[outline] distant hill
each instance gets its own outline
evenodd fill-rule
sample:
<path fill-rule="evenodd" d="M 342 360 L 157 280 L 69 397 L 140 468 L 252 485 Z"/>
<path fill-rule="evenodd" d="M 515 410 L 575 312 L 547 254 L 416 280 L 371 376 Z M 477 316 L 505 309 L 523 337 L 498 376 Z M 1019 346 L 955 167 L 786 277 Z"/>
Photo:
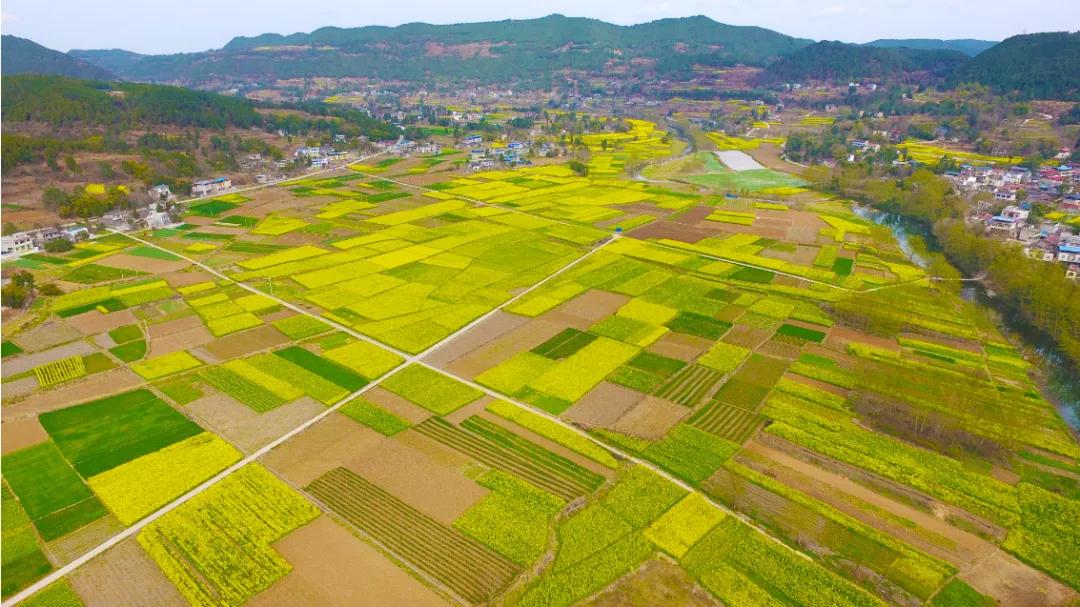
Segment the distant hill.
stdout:
<path fill-rule="evenodd" d="M 1042 98 L 1080 100 L 1080 32 L 1054 32 L 1013 36 L 977 56 L 952 76 L 952 82 L 977 82 L 988 85 L 1000 92 L 1010 92 L 1026 98 Z"/>
<path fill-rule="evenodd" d="M 900 47 L 925 50 L 953 50 L 961 52 L 969 56 L 975 56 L 998 43 L 994 41 L 971 39 L 952 39 L 948 40 L 934 39 L 880 39 L 864 44 L 868 46 L 887 48 L 895 48 Z"/>
<path fill-rule="evenodd" d="M 967 61 L 968 57 L 959 51 L 949 50 L 929 50 L 906 48 L 887 48 L 850 44 L 833 41 L 822 41 L 803 48 L 781 59 L 769 66 L 767 74 L 772 80 L 789 81 L 820 80 L 825 81 L 836 81 L 870 79 L 908 81 L 942 80 Z"/>
<path fill-rule="evenodd" d="M 722 65 L 740 63 L 763 66 L 812 42 L 761 28 L 721 24 L 703 16 L 663 20 L 624 27 L 593 19 L 552 15 L 545 18 L 451 25 L 409 24 L 396 27 L 321 28 L 310 33 L 274 34 L 235 38 L 220 50 L 185 54 L 135 57 L 118 55 L 113 51 L 79 51 L 76 55 L 116 70 L 129 79 L 193 83 L 224 79 L 268 79 L 319 76 L 335 77 L 362 76 L 409 80 L 472 80 L 484 82 L 544 82 L 563 69 L 598 71 L 614 63 L 635 72 L 654 75 L 684 69 L 691 63 Z"/>
<path fill-rule="evenodd" d="M 141 54 L 119 49 L 95 50 L 81 50 L 75 49 L 67 53 L 71 56 L 115 74 L 120 74 L 131 69 L 137 63 L 147 56 Z"/>
<path fill-rule="evenodd" d="M 0 72 L 4 75 L 31 74 L 52 74 L 85 79 L 115 79 L 114 75 L 104 69 L 63 53 L 47 48 L 28 39 L 3 34 L 0 38 L 0 53 L 2 57 Z"/>

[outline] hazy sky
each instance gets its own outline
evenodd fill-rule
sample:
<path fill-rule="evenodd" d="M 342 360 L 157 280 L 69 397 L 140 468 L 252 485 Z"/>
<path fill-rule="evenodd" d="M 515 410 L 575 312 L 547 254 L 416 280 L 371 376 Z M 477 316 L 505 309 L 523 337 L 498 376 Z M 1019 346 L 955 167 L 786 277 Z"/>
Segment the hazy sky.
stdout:
<path fill-rule="evenodd" d="M 286 0 L 233 1 L 225 0 L 188 0 L 159 2 L 155 0 L 3 0 L 0 31 L 25 37 L 64 52 L 73 48 L 121 48 L 144 53 L 172 53 L 220 48 L 234 36 L 309 31 L 324 26 L 396 25 L 409 22 L 448 23 L 537 17 L 556 12 L 572 16 L 587 16 L 625 25 L 663 18 L 703 14 L 723 23 L 761 26 L 799 37 L 864 42 L 879 38 L 977 38 L 999 40 L 1018 33 L 1080 29 L 1080 0 L 797 0 L 515 0 L 450 2 L 446 0 L 381 0 L 351 3 Z"/>

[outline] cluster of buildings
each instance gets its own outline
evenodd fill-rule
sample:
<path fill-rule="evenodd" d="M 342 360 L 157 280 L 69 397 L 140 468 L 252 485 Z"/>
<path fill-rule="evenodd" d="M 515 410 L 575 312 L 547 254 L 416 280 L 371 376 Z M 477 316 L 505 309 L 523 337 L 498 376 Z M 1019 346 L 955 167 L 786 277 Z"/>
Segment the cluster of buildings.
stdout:
<path fill-rule="evenodd" d="M 1070 193 L 1080 189 L 1080 169 L 1075 169 L 1072 163 L 1063 163 L 1054 167 L 1044 166 L 1034 173 L 1030 168 L 1019 166 L 1005 167 L 982 165 L 963 165 L 959 171 L 945 173 L 947 177 L 962 191 L 972 193 L 981 191 L 991 193 L 996 201 L 1012 203 L 1019 201 L 1039 202 L 1053 204 L 1058 201 L 1067 207 L 1071 205 L 1080 211 L 1080 200 L 1070 197 Z"/>
<path fill-rule="evenodd" d="M 462 140 L 458 147 L 468 151 L 469 155 L 468 170 L 477 171 L 502 167 L 511 167 L 532 164 L 526 157 L 533 145 L 531 141 L 511 141 L 505 144 L 485 144 L 481 135 L 470 135 Z"/>
<path fill-rule="evenodd" d="M 988 235 L 1017 243 L 1022 247 L 1026 256 L 1048 262 L 1060 262 L 1066 266 L 1066 277 L 1075 280 L 1080 279 L 1080 235 L 1075 235 L 1067 223 L 1046 219 L 1036 222 L 1032 221 L 1029 203 L 1018 205 L 1008 205 L 996 215 L 985 212 L 977 214 L 975 219 L 984 223 Z"/>
<path fill-rule="evenodd" d="M 334 164 L 344 162 L 350 160 L 352 156 L 351 152 L 340 151 L 331 146 L 307 146 L 299 148 L 294 152 L 294 158 L 298 159 L 306 163 L 314 169 L 326 168 Z M 286 160 L 278 163 L 278 167 L 282 168 L 288 164 Z"/>

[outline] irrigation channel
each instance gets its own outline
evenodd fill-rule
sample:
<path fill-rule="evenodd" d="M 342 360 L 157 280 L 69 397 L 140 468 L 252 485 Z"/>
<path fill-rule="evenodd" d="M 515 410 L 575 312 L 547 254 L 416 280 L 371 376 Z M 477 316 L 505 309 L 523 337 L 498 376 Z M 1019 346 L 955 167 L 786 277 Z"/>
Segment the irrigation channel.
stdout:
<path fill-rule="evenodd" d="M 996 319 L 1009 335 L 1022 340 L 1023 344 L 1037 355 L 1044 377 L 1043 385 L 1049 398 L 1075 435 L 1080 436 L 1080 376 L 1069 369 L 1061 353 L 1045 335 L 1004 308 L 982 282 L 970 281 L 963 283 L 960 294 L 965 300 L 977 303 L 996 312 Z M 864 205 L 855 205 L 853 209 L 856 215 L 890 229 L 901 249 L 914 263 L 925 268 L 926 262 L 911 245 L 910 236 L 920 236 L 932 247 L 933 238 L 924 227 L 898 214 L 884 212 Z"/>

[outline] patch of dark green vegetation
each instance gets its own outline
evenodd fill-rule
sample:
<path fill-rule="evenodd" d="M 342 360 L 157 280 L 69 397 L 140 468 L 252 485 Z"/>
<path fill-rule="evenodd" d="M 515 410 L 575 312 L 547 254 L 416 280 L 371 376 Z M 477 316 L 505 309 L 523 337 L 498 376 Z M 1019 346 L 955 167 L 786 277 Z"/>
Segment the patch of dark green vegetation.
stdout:
<path fill-rule="evenodd" d="M 0 356 L 6 357 L 21 353 L 23 352 L 23 349 L 13 342 L 9 340 L 4 340 L 0 346 Z"/>
<path fill-rule="evenodd" d="M 368 383 L 366 379 L 347 368 L 317 355 L 299 346 L 292 346 L 275 352 L 276 355 L 320 376 L 329 381 L 351 392 L 358 390 Z"/>
<path fill-rule="evenodd" d="M 92 284 L 143 275 L 145 273 L 127 269 L 123 269 L 100 265 L 93 263 L 81 266 L 64 275 L 63 280 L 68 282 L 72 282 L 82 284 Z"/>
<path fill-rule="evenodd" d="M 118 327 L 109 331 L 108 334 L 115 343 L 121 344 L 143 338 L 143 332 L 137 324 L 130 324 Z"/>
<path fill-rule="evenodd" d="M 93 302 L 57 311 L 57 315 L 63 318 L 69 317 L 84 313 L 95 309 L 100 306 L 108 312 L 113 312 L 125 309 L 127 307 L 116 298 L 111 298 L 100 301 Z"/>
<path fill-rule="evenodd" d="M 217 221 L 217 223 L 248 228 L 257 225 L 259 218 L 240 215 L 230 215 Z"/>
<path fill-rule="evenodd" d="M 47 441 L 4 455 L 1 459 L 5 478 L 20 501 L 30 519 L 46 541 L 58 538 L 106 514 L 106 510 L 72 467 L 64 458 L 54 442 Z"/>
<path fill-rule="evenodd" d="M 139 389 L 80 405 L 42 414 L 39 419 L 42 425 L 74 468 L 85 477 L 92 476 L 201 432 L 202 428 L 145 389 Z"/>
<path fill-rule="evenodd" d="M 235 208 L 237 205 L 216 199 L 211 199 L 207 201 L 191 205 L 188 210 L 192 214 L 207 217 L 215 217 Z"/>
<path fill-rule="evenodd" d="M 831 270 L 840 276 L 848 276 L 852 273 L 854 262 L 854 260 L 849 258 L 837 258 L 834 262 Z"/>
<path fill-rule="evenodd" d="M 728 276 L 729 279 L 761 284 L 767 284 L 771 283 L 775 276 L 773 272 L 759 268 L 743 267 Z"/>
<path fill-rule="evenodd" d="M 232 242 L 224 248 L 229 251 L 242 253 L 265 254 L 272 253 L 289 247 L 285 245 L 265 244 L 261 243 L 241 242 Z"/>
<path fill-rule="evenodd" d="M 780 335 L 793 337 L 807 341 L 818 343 L 824 340 L 826 335 L 822 332 L 794 325 L 784 324 L 775 333 Z"/>
<path fill-rule="evenodd" d="M 144 340 L 140 339 L 139 340 L 128 342 L 109 349 L 110 353 L 120 360 L 126 363 L 135 362 L 142 359 L 146 355 L 147 349 L 147 345 Z"/>
<path fill-rule="evenodd" d="M 41 550 L 27 514 L 5 484 L 0 489 L 2 512 L 0 519 L 3 540 L 2 561 L 2 595 L 6 597 L 52 570 L 52 566 Z"/>
<path fill-rule="evenodd" d="M 233 235 L 227 234 L 207 233 L 203 232 L 188 232 L 183 234 L 183 238 L 195 240 L 215 240 L 220 241 L 229 240 L 233 239 Z"/>
<path fill-rule="evenodd" d="M 676 316 L 666 323 L 666 327 L 673 331 L 705 338 L 712 340 L 718 339 L 732 327 L 731 323 L 703 315 L 686 312 L 679 312 Z"/>
<path fill-rule="evenodd" d="M 177 255 L 154 247 L 141 245 L 125 251 L 128 254 L 151 259 L 167 261 L 175 261 L 180 259 Z"/>
<path fill-rule="evenodd" d="M 532 352 L 554 360 L 564 359 L 596 340 L 597 336 L 572 328 L 568 328 L 533 349 Z"/>

